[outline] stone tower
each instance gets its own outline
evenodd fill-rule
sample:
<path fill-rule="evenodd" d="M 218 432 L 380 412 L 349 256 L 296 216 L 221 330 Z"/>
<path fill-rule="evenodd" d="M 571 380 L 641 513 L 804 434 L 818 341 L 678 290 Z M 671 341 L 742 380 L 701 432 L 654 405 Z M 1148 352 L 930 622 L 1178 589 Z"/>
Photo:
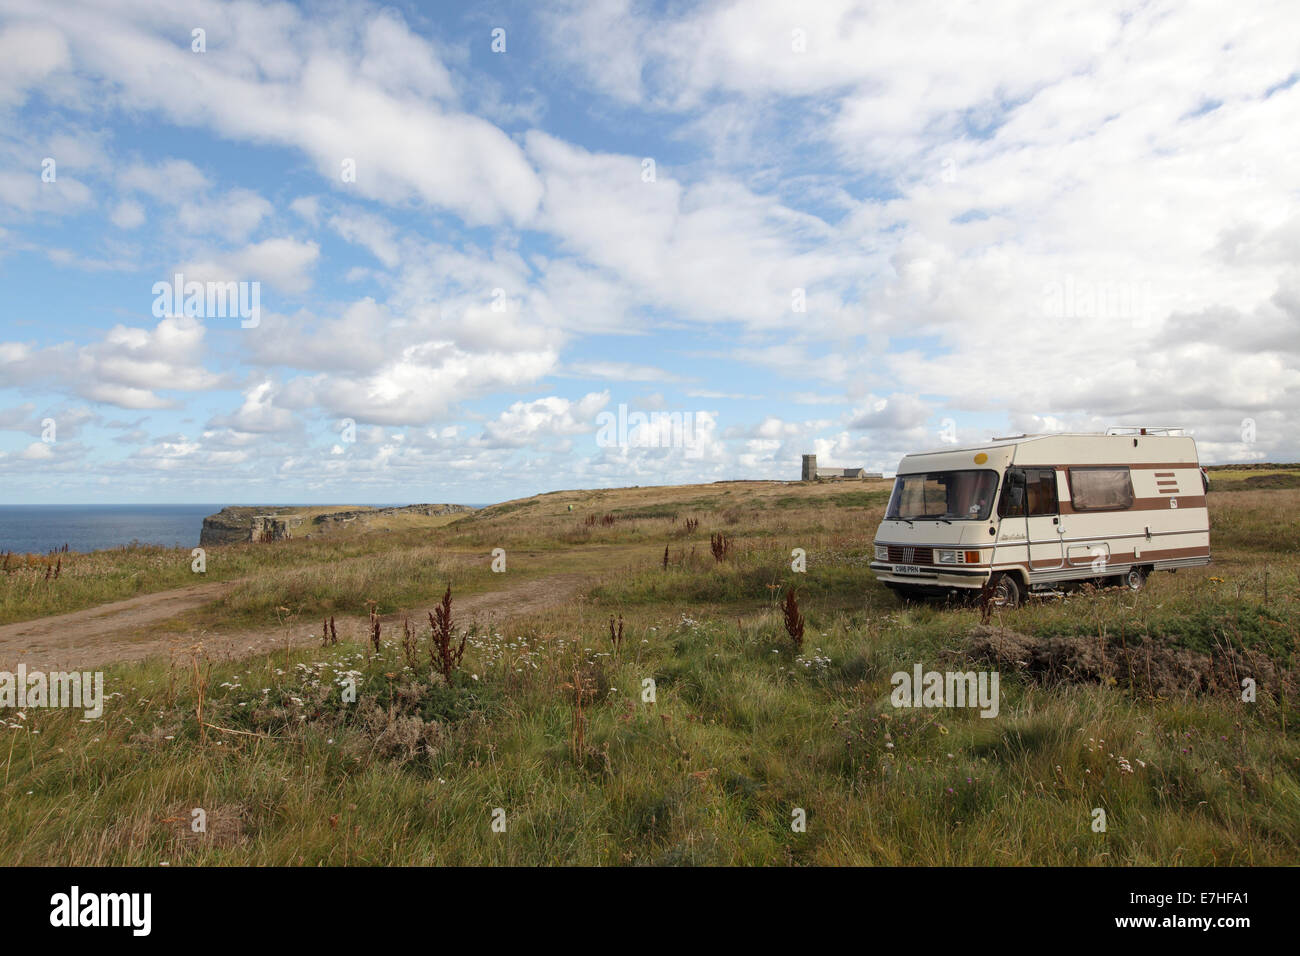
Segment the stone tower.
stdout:
<path fill-rule="evenodd" d="M 815 454 L 806 454 L 802 456 L 802 481 L 812 481 L 816 479 L 817 475 L 817 460 Z"/>

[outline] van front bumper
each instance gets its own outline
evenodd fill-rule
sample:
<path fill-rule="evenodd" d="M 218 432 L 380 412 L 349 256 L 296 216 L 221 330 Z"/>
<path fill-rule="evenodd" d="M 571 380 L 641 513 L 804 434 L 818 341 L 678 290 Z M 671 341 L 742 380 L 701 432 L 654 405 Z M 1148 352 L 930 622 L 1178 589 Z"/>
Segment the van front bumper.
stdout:
<path fill-rule="evenodd" d="M 990 568 L 938 567 L 926 565 L 919 566 L 899 566 L 892 563 L 874 562 L 868 566 L 882 583 L 892 584 L 935 587 L 980 588 L 987 582 L 990 576 Z M 909 568 L 905 571 L 899 570 L 901 567 Z"/>

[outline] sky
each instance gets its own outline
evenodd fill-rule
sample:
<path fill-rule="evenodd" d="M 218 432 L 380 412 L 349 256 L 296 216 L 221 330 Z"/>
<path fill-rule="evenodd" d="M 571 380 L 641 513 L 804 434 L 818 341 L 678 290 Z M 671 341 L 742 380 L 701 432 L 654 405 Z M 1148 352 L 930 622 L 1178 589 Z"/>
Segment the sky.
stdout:
<path fill-rule="evenodd" d="M 1150 425 L 1187 428 L 1206 463 L 1300 460 L 1300 8 L 1293 2 L 860 2 L 313 3 L 0 0 L 0 503 L 487 503 L 551 490 L 741 479 L 798 479 L 801 455 L 890 474 L 905 453 L 1013 433 Z"/>

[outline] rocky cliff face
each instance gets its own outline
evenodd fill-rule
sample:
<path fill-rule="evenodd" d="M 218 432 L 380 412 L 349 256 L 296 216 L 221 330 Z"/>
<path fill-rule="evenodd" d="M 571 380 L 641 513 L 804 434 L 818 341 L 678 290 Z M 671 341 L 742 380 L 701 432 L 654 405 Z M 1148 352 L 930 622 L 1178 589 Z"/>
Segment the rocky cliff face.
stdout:
<path fill-rule="evenodd" d="M 203 547 L 252 541 L 253 516 L 260 510 L 249 507 L 226 507 L 216 514 L 206 517 L 203 522 L 199 544 Z"/>
<path fill-rule="evenodd" d="M 259 514 L 252 517 L 251 542 L 268 542 L 288 539 L 293 536 L 293 529 L 297 528 L 304 520 L 302 516 L 273 514 L 269 515 Z"/>
<path fill-rule="evenodd" d="M 204 519 L 199 544 L 204 547 L 227 544 L 284 540 L 302 535 L 325 534 L 347 527 L 358 526 L 364 527 L 378 517 L 403 514 L 438 516 L 466 513 L 476 510 L 468 506 L 452 504 L 418 504 L 394 508 L 361 508 L 344 511 L 324 511 L 308 508 L 232 506 Z"/>

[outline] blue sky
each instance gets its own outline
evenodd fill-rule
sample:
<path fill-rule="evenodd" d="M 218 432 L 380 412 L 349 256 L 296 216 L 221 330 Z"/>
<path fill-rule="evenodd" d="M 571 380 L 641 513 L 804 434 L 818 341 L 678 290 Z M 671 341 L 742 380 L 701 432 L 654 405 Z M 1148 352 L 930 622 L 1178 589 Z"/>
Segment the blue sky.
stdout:
<path fill-rule="evenodd" d="M 317 502 L 490 501 L 561 488 L 798 476 L 800 455 L 890 472 L 904 452 L 1013 431 L 1176 423 L 1194 431 L 1205 461 L 1295 460 L 1300 294 L 1297 9 L 1262 2 L 1245 18 L 1233 4 L 1067 3 L 820 3 L 808 11 L 780 3 L 366 4 L 122 0 L 84 4 L 0 0 L 0 474 L 4 502 Z M 256 318 L 156 309 L 156 286 L 179 272 L 203 291 L 228 283 L 259 298 Z M 621 408 L 634 426 L 612 444 L 600 430 Z"/>

